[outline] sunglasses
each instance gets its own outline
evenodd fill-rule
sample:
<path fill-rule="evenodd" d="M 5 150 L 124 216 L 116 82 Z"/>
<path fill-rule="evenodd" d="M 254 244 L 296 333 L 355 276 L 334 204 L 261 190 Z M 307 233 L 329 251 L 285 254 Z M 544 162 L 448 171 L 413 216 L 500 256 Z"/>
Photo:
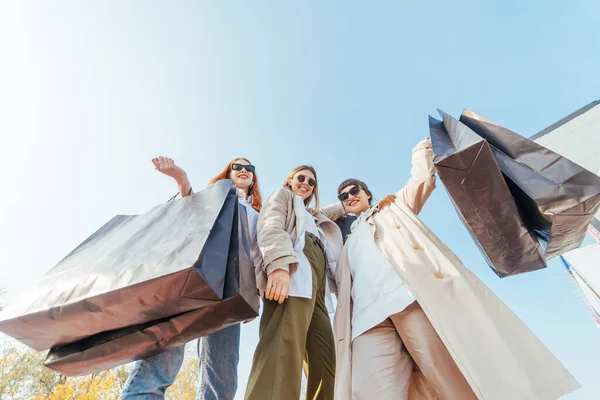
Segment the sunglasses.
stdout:
<path fill-rule="evenodd" d="M 355 196 L 359 194 L 361 190 L 362 189 L 358 186 L 354 186 L 347 192 L 342 193 L 338 195 L 338 199 L 342 202 L 344 202 L 348 200 L 351 196 Z"/>
<path fill-rule="evenodd" d="M 307 182 L 310 187 L 314 187 L 316 185 L 316 181 L 314 179 L 310 178 L 308 178 L 304 175 L 300 174 L 301 175 L 297 175 L 296 179 L 301 183 L 305 182 L 306 179 L 308 179 Z"/>
<path fill-rule="evenodd" d="M 231 166 L 231 169 L 235 171 L 242 171 L 244 168 L 247 172 L 251 173 L 254 173 L 256 168 L 254 165 L 247 165 L 235 163 L 234 162 Z"/>

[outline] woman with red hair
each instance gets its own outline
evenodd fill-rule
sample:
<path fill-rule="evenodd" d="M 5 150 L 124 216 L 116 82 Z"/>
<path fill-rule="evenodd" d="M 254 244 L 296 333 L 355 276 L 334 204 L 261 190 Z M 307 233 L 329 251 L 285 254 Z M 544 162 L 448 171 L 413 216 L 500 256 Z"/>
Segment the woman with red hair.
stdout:
<path fill-rule="evenodd" d="M 199 370 L 199 386 L 197 398 L 208 400 L 233 400 L 237 389 L 237 370 L 239 358 L 240 334 L 240 325 L 238 324 L 206 336 L 198 340 Z M 181 346 L 146 359 L 137 361 L 121 395 L 121 399 L 163 399 L 167 388 L 174 382 L 183 362 L 185 346 Z M 262 262 L 261 254 L 257 246 L 256 226 L 259 212 L 262 206 L 262 200 L 255 168 L 247 158 L 235 158 L 216 176 L 209 182 L 209 186 L 223 179 L 231 179 L 238 190 L 239 203 L 246 207 L 248 219 L 254 264 L 259 268 Z M 193 193 L 187 174 L 168 157 L 157 157 L 152 160 L 156 170 L 175 179 L 180 194 L 183 198 Z M 224 291 L 228 290 L 226 281 Z"/>

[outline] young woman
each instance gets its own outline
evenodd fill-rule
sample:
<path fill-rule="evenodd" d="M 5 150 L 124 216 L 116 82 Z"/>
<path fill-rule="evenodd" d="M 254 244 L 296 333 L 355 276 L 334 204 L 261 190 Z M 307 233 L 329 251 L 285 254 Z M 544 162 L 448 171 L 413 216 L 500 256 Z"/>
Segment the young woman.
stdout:
<path fill-rule="evenodd" d="M 366 184 L 353 178 L 345 181 L 338 187 L 338 195 L 346 210 L 358 216 L 342 252 L 336 273 L 338 304 L 334 325 L 337 346 L 336 399 L 343 400 L 429 398 L 465 400 L 470 399 L 502 400 L 511 399 L 555 399 L 577 388 L 578 384 L 534 334 L 418 219 L 417 215 L 435 187 L 431 143 L 428 138 L 413 148 L 413 166 L 408 184 L 397 193 L 372 206 L 373 197 Z"/>
<path fill-rule="evenodd" d="M 200 383 L 197 398 L 205 400 L 233 400 L 237 389 L 237 370 L 239 357 L 240 335 L 240 325 L 238 324 L 209 335 L 198 341 L 199 369 L 199 379 Z M 166 390 L 174 382 L 183 362 L 185 345 L 143 360 L 137 361 L 121 395 L 121 399 L 163 399 Z M 231 179 L 238 190 L 239 203 L 246 207 L 254 262 L 256 267 L 260 270 L 261 255 L 257 245 L 256 229 L 258 216 L 262 203 L 258 180 L 254 167 L 246 158 L 235 158 L 220 173 L 209 182 L 209 186 L 222 179 Z M 175 179 L 180 193 L 182 197 L 192 194 L 192 188 L 185 172 L 169 158 L 159 157 L 151 160 L 158 171 Z"/>
<path fill-rule="evenodd" d="M 335 363 L 334 342 L 332 329 L 326 306 L 326 298 L 330 296 L 327 287 L 328 276 L 332 279 L 342 245 L 341 231 L 333 221 L 346 213 L 339 204 L 319 209 L 317 172 L 311 166 L 303 165 L 291 171 L 283 186 L 272 195 L 264 206 L 258 221 L 258 243 L 263 256 L 262 271 L 257 273 L 257 284 L 265 299 L 260 324 L 260 338 L 255 354 L 246 394 L 246 400 L 269 400 L 298 399 L 300 395 L 303 361 L 306 357 L 308 371 L 307 399 L 333 400 Z M 315 209 L 307 208 L 314 198 Z"/>

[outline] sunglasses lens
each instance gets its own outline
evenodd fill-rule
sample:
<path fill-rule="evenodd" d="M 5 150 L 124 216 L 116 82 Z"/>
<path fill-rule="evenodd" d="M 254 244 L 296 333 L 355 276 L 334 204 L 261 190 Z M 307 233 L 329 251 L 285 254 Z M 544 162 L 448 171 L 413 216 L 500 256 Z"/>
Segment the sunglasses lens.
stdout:
<path fill-rule="evenodd" d="M 351 196 L 356 196 L 360 191 L 361 190 L 360 187 L 353 187 L 353 188 L 346 192 L 342 193 L 338 196 L 338 199 L 343 202 L 347 201 L 350 197 Z"/>
<path fill-rule="evenodd" d="M 301 174 L 302 175 L 297 175 L 296 179 L 301 183 L 305 182 L 306 179 L 307 181 L 307 184 L 312 187 L 313 187 L 316 185 L 316 181 L 314 179 L 310 178 L 307 179 L 306 176 Z"/>
<path fill-rule="evenodd" d="M 251 165 L 246 165 L 235 163 L 231 165 L 232 170 L 238 171 L 242 171 L 244 168 L 247 172 L 251 173 L 254 173 L 255 169 L 255 166 Z"/>

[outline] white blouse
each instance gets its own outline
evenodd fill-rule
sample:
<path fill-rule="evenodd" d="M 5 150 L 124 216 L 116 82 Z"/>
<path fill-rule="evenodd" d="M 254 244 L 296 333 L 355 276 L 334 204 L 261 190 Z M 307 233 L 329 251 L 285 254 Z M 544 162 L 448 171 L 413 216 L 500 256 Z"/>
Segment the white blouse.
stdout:
<path fill-rule="evenodd" d="M 352 340 L 379 324 L 392 315 L 402 311 L 416 300 L 386 258 L 377 247 L 374 238 L 372 228 L 366 220 L 373 210 L 363 213 L 352 225 L 352 233 L 348 240 L 348 256 L 352 279 L 352 288 L 351 293 L 353 301 L 352 324 Z"/>
<path fill-rule="evenodd" d="M 288 294 L 292 297 L 308 298 L 312 298 L 313 287 L 312 270 L 310 263 L 304 253 L 305 239 L 305 234 L 308 232 L 318 237 L 327 249 L 327 238 L 324 232 L 317 224 L 317 219 L 306 208 L 303 200 L 299 195 L 294 198 L 296 202 L 295 206 L 297 210 L 302 210 L 299 215 L 304 216 L 301 221 L 299 217 L 296 222 L 297 236 L 294 245 L 294 251 L 299 264 L 295 273 L 290 277 Z M 331 291 L 328 284 L 326 284 L 326 293 L 325 297 L 327 310 L 331 313 L 335 311 L 331 295 Z M 327 268 L 331 268 L 330 264 Z"/>
<path fill-rule="evenodd" d="M 246 195 L 244 191 L 238 188 L 237 190 L 238 194 L 238 199 L 239 203 L 245 207 L 246 211 L 250 236 L 250 242 L 252 254 L 252 260 L 253 260 L 255 269 L 259 269 L 262 268 L 262 255 L 259 248 L 257 240 L 257 222 L 259 217 L 259 213 L 252 207 L 252 203 L 253 199 L 251 195 L 247 200 Z"/>

